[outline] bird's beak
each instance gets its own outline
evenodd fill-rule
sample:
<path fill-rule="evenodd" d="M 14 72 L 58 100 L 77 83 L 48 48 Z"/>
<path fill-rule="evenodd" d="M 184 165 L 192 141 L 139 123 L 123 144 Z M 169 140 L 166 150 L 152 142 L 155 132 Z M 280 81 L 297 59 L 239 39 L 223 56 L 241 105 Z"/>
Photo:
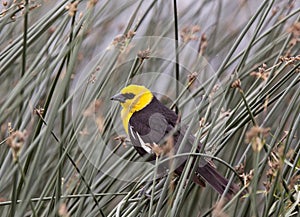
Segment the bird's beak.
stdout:
<path fill-rule="evenodd" d="M 117 94 L 110 98 L 112 100 L 118 101 L 122 103 L 125 103 L 126 99 L 126 97 L 122 94 Z"/>

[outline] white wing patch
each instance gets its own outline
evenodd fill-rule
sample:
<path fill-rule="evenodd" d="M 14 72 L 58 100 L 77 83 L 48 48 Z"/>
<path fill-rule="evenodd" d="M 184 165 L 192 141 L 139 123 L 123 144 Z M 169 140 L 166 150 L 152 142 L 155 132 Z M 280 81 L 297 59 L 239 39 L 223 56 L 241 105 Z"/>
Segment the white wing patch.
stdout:
<path fill-rule="evenodd" d="M 151 148 L 148 146 L 147 146 L 138 133 L 136 133 L 138 137 L 140 143 L 142 147 L 147 153 L 152 154 L 153 153 Z"/>
<path fill-rule="evenodd" d="M 130 133 L 135 140 L 136 140 L 135 135 L 134 137 L 134 133 L 132 129 L 134 127 L 130 126 L 129 125 Z"/>
<path fill-rule="evenodd" d="M 137 135 L 139 143 L 141 146 L 147 153 L 152 154 L 153 154 L 152 148 L 148 146 L 150 145 L 145 143 L 137 132 L 133 132 L 133 127 L 131 126 L 128 128 L 130 129 L 130 133 L 134 140 L 138 140 L 137 139 L 135 136 L 135 134 Z"/>

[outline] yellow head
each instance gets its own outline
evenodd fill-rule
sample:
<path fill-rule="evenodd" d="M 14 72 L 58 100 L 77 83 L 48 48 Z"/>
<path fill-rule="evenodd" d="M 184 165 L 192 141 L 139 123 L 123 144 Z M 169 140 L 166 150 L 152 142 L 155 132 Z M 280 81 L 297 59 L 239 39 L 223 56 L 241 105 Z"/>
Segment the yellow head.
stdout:
<path fill-rule="evenodd" d="M 127 133 L 128 131 L 128 124 L 129 120 L 133 113 L 138 111 L 142 109 L 148 105 L 151 101 L 153 99 L 153 95 L 150 90 L 143 86 L 135 85 L 130 85 L 122 89 L 120 93 L 112 97 L 111 100 L 115 100 L 120 102 L 123 108 L 121 112 L 121 117 L 123 121 L 123 125 Z"/>

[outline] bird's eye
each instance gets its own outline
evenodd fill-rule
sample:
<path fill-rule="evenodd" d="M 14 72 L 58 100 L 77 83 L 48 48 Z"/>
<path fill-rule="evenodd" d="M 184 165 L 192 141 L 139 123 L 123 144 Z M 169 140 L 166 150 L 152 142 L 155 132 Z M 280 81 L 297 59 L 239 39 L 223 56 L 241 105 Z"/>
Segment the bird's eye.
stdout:
<path fill-rule="evenodd" d="M 132 93 L 124 93 L 126 94 L 121 94 L 127 99 L 132 99 L 136 96 Z"/>

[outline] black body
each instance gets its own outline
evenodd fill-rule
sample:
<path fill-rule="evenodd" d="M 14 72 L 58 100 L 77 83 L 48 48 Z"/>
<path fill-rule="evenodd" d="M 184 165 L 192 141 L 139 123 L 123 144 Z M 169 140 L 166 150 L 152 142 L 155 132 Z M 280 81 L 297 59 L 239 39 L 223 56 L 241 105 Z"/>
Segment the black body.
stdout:
<path fill-rule="evenodd" d="M 185 127 L 177 127 L 178 118 L 177 114 L 159 102 L 155 96 L 154 96 L 151 102 L 146 107 L 139 111 L 133 113 L 129 121 L 128 132 L 129 135 L 134 147 L 141 156 L 146 157 L 148 161 L 155 162 L 156 155 L 154 153 L 150 154 L 142 147 L 140 139 L 145 143 L 162 145 L 166 140 L 166 135 L 173 135 L 173 154 L 178 154 L 178 149 L 184 137 L 186 131 Z M 205 186 L 204 178 L 215 190 L 221 194 L 223 193 L 228 183 L 227 179 L 217 172 L 210 162 L 201 157 L 200 162 L 193 177 L 193 181 L 202 186 Z M 189 135 L 180 153 L 190 153 L 192 149 L 193 143 L 195 138 L 191 135 Z M 188 156 L 176 160 L 175 167 L 175 174 L 181 175 Z M 229 198 L 237 192 L 238 188 L 235 184 L 231 184 L 225 197 Z M 163 169 L 168 169 L 168 163 L 162 165 Z M 199 143 L 198 150 L 200 150 L 201 143 Z M 175 126 L 177 130 L 175 132 Z"/>

